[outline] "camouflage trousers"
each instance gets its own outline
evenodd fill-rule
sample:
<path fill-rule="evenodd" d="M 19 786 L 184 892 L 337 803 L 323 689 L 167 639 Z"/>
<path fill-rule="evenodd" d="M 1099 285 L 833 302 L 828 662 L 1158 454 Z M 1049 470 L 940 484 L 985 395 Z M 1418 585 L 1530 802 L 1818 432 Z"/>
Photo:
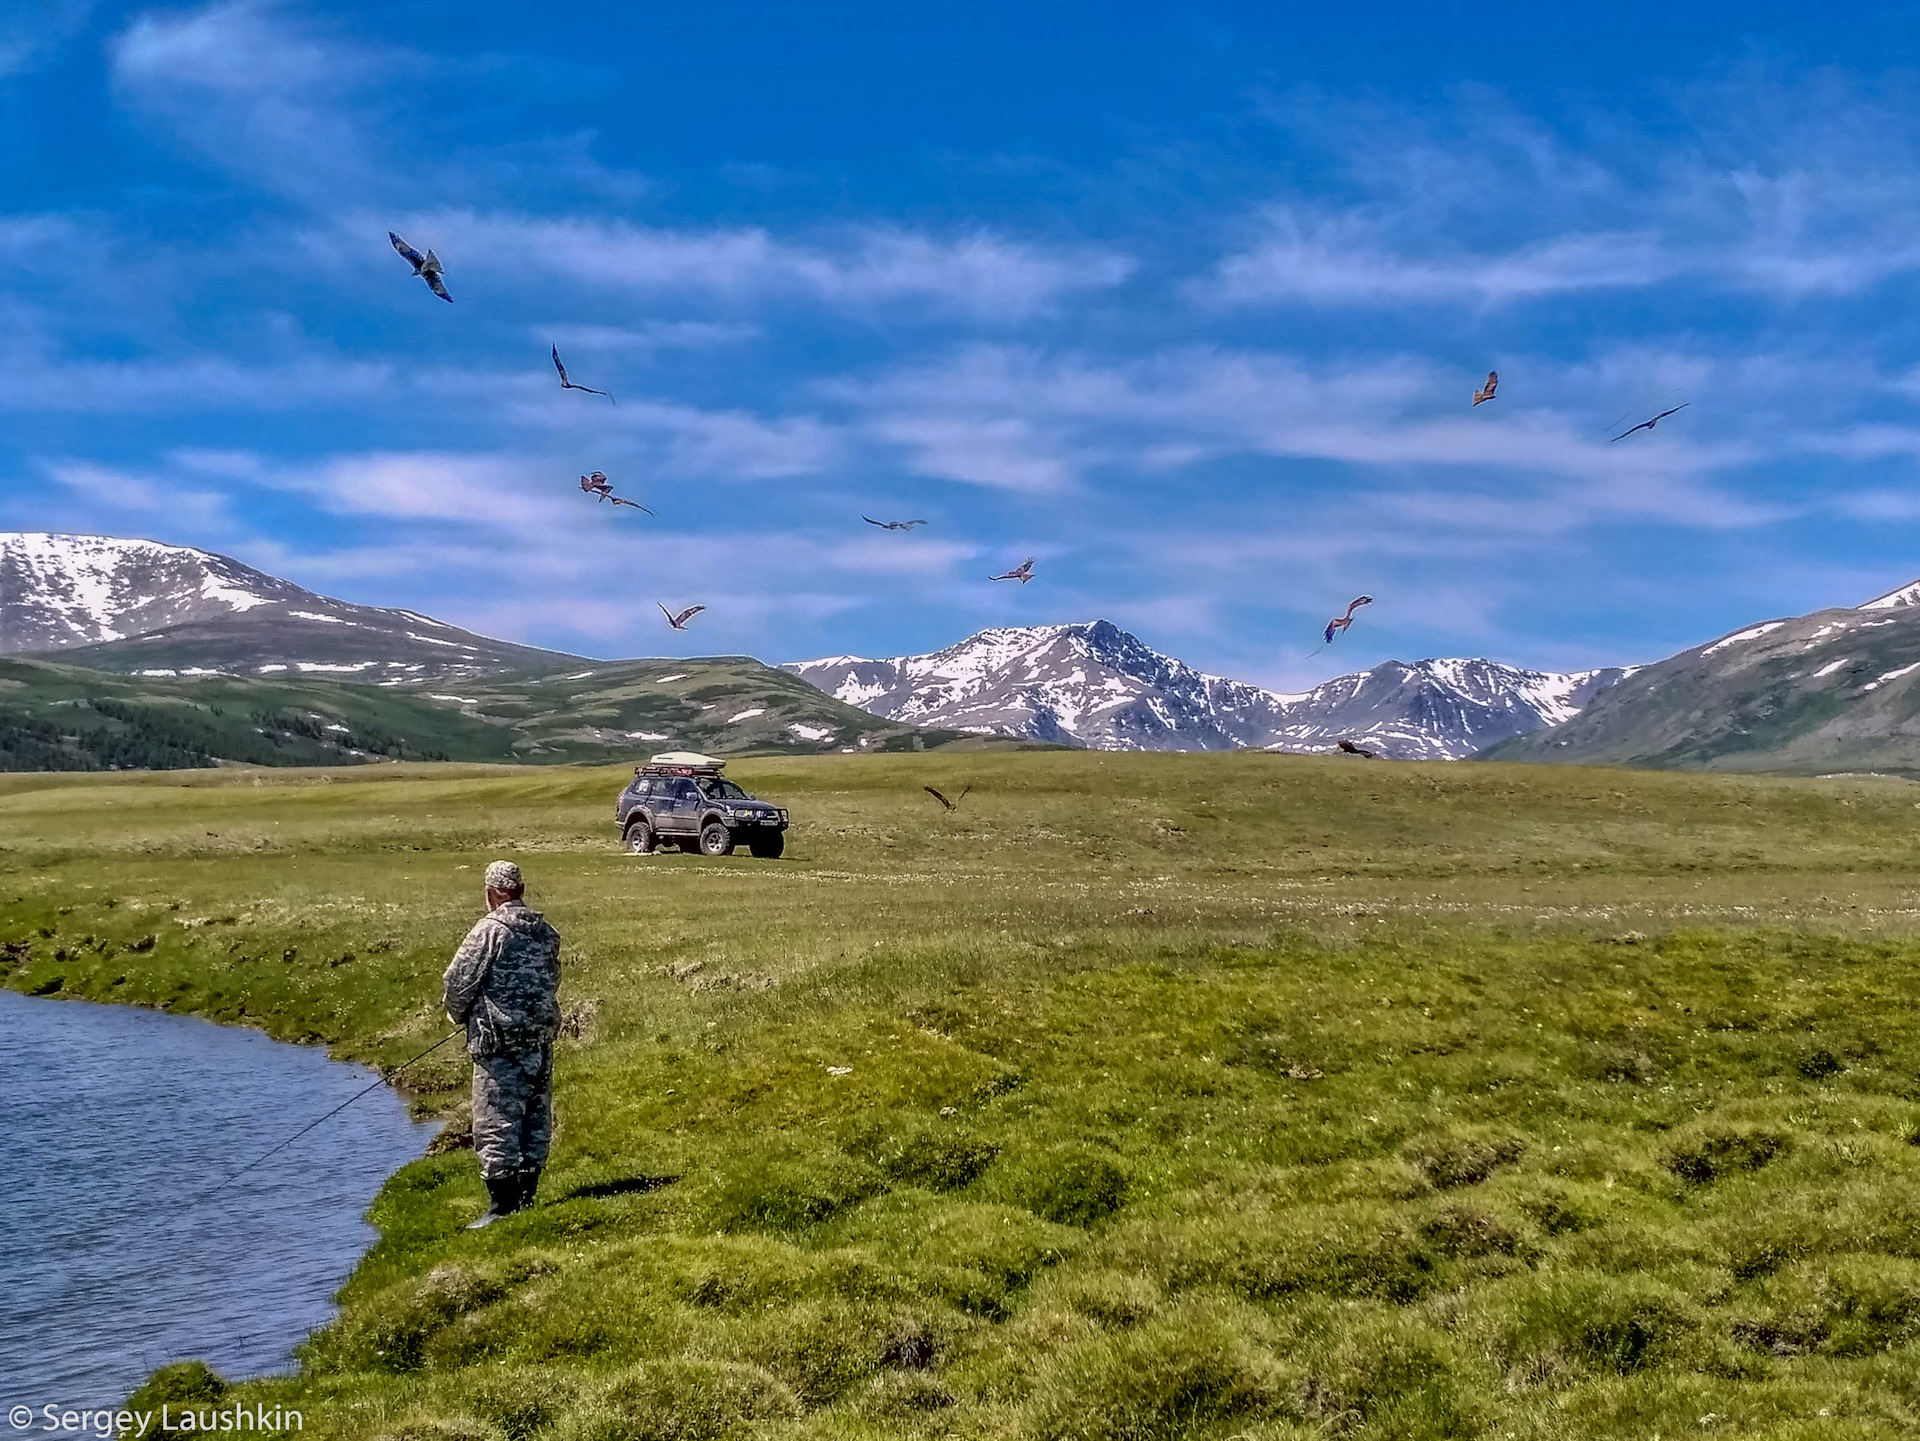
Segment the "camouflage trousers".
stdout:
<path fill-rule="evenodd" d="M 537 1048 L 482 1057 L 474 1061 L 472 1093 L 472 1130 L 474 1146 L 484 1178 L 499 1179 L 523 1169 L 543 1166 L 548 1154 L 552 1125 L 552 1046 L 544 1045 Z"/>

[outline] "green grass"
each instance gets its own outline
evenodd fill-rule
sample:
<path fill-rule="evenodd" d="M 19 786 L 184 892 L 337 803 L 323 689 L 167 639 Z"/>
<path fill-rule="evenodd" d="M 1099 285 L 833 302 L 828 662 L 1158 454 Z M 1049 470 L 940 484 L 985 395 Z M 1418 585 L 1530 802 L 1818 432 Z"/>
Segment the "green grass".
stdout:
<path fill-rule="evenodd" d="M 795 812 L 787 860 L 619 855 L 610 816 L 620 771 L 389 766 L 347 771 L 0 778 L 0 883 L 8 986 L 191 1010 L 391 1063 L 438 1036 L 437 973 L 474 914 L 484 860 L 514 854 L 562 935 L 575 1034 L 561 1044 L 555 1160 L 536 1210 L 476 1234 L 461 1229 L 485 1204 L 470 1154 L 437 1154 L 399 1172 L 373 1209 L 383 1236 L 343 1292 L 341 1318 L 306 1343 L 299 1376 L 242 1385 L 243 1398 L 302 1408 L 310 1435 L 532 1441 L 649 1437 L 1392 1438 L 1900 1437 L 1920 1428 L 1920 945 L 1920 786 L 1498 766 L 1385 766 L 1298 757 L 976 753 L 737 762 L 740 780 Z M 458 1110 L 466 1069 L 439 1058 L 420 1078 L 422 1108 Z M 962 810 L 945 814 L 919 788 L 973 783 Z M 154 1387 L 206 1389 L 202 1373 L 176 1369 Z"/>

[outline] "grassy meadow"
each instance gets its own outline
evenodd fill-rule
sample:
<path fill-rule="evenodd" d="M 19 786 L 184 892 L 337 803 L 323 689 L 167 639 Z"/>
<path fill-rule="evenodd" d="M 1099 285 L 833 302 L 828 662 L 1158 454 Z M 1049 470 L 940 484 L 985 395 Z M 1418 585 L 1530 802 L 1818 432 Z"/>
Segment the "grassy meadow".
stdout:
<path fill-rule="evenodd" d="M 391 1065 L 442 1034 L 438 972 L 477 912 L 483 863 L 512 855 L 567 945 L 555 1156 L 536 1209 L 475 1234 L 462 1229 L 485 1205 L 471 1153 L 449 1149 L 398 1172 L 373 1209 L 383 1236 L 342 1293 L 341 1318 L 304 1344 L 299 1375 L 238 1385 L 234 1399 L 301 1408 L 308 1436 L 426 1441 L 976 1437 L 1101 1441 L 1159 1438 L 1893 1438 L 1920 1428 L 1920 784 L 1879 779 L 1798 780 L 1472 764 L 1399 765 L 1298 757 L 981 752 L 736 761 L 729 773 L 795 815 L 785 860 L 622 855 L 611 821 L 623 769 L 426 766 L 0 778 L 0 971 L 11 988 L 188 1010 Z M 419 1106 L 461 1120 L 466 1064 L 443 1052 L 413 1078 Z M 189 1366 L 162 1372 L 147 1394 L 192 1397 L 213 1384 Z M 973 791 L 949 814 L 920 788 Z"/>

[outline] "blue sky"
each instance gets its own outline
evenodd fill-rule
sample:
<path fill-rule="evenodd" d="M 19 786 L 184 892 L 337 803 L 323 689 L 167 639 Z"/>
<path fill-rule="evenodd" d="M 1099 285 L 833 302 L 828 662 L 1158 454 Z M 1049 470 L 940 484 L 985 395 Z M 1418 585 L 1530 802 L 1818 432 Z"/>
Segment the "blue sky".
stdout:
<path fill-rule="evenodd" d="M 216 549 L 344 599 L 412 607 L 498 635 L 600 655 L 746 652 L 770 659 L 936 649 L 983 625 L 1109 618 L 1202 667 L 1289 688 L 1388 658 L 1478 654 L 1551 669 L 1652 659 L 1757 618 L 1858 601 L 1920 575 L 1919 119 L 1912 5 L 1823 13 L 1778 3 L 1632 8 L 984 3 L 532 7 L 483 3 L 128 5 L 0 0 L 0 527 L 136 535 Z M 386 245 L 389 227 L 444 258 L 453 306 L 434 299 Z M 1310 658 L 1320 624 L 1361 590 L 1377 599 L 1337 646 Z M 597 468 L 659 516 L 593 505 L 575 479 Z M 547 343 L 619 403 L 557 389 Z M 653 603 L 709 605 L 687 637 L 666 632 Z M 1681 400 L 1689 406 L 1653 435 L 1607 436 Z M 874 532 L 860 514 L 930 520 L 908 536 Z M 1029 587 L 985 582 L 1029 554 L 1039 559 Z M 1503 376 L 1494 404 L 1467 404 L 1490 366 Z"/>

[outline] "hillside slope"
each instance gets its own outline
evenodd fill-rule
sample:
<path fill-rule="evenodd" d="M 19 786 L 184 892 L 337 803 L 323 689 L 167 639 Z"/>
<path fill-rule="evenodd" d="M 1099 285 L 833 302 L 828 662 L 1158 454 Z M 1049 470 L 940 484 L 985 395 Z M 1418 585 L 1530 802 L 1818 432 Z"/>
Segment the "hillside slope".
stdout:
<path fill-rule="evenodd" d="M 1635 672 L 1561 725 L 1490 747 L 1483 758 L 1753 771 L 1920 770 L 1920 611 L 1920 583 L 1852 608 L 1836 608 L 1754 624 Z"/>
<path fill-rule="evenodd" d="M 663 749 L 693 749 L 720 755 L 876 752 L 1001 744 L 952 731 L 924 730 L 880 719 L 841 704 L 791 676 L 744 658 L 624 662 L 571 673 L 420 690 L 315 679 L 125 677 L 27 659 L 0 659 L 0 770 L 176 769 L 219 764 L 326 765 L 405 759 L 537 762 L 632 761 Z"/>

